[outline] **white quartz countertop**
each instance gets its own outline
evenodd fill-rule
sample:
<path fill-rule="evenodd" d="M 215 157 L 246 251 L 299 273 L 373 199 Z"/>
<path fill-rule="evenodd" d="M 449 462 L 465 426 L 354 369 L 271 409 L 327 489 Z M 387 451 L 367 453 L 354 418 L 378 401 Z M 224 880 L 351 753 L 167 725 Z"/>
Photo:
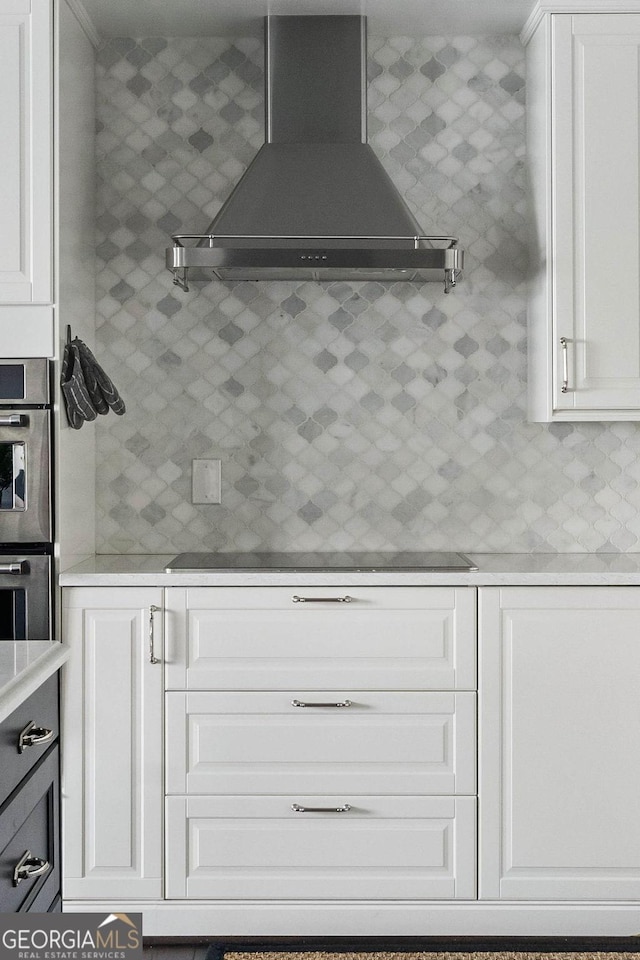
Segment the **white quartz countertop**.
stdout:
<path fill-rule="evenodd" d="M 6 718 L 46 680 L 62 666 L 69 656 L 69 647 L 61 643 L 44 640 L 0 641 L 0 722 Z"/>
<path fill-rule="evenodd" d="M 426 572 L 405 571 L 382 572 L 325 571 L 285 572 L 262 569 L 249 571 L 229 570 L 166 573 L 165 568 L 174 555 L 99 555 L 64 571 L 59 578 L 61 586 L 275 586 L 312 584 L 344 586 L 351 585 L 441 586 L 451 585 L 488 586 L 515 585 L 640 585 L 640 553 L 610 554 L 471 554 L 467 553 L 479 570 L 470 572 Z"/>

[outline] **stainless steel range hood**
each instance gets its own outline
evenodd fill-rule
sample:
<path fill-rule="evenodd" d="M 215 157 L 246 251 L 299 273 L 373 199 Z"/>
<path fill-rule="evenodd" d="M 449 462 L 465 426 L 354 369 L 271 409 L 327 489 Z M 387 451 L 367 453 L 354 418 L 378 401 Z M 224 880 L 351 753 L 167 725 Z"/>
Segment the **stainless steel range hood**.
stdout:
<path fill-rule="evenodd" d="M 361 16 L 270 16 L 265 18 L 266 141 L 205 234 L 175 234 L 173 246 L 167 250 L 167 267 L 174 272 L 174 283 L 188 291 L 188 280 L 379 280 L 444 281 L 446 293 L 456 283 L 463 265 L 463 254 L 453 236 L 425 236 L 366 140 L 366 18 Z"/>

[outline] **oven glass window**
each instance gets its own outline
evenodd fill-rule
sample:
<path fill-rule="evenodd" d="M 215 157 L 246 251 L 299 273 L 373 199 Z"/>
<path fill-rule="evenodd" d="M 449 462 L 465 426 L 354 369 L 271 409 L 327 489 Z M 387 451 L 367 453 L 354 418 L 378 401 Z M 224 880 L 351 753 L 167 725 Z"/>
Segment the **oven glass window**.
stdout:
<path fill-rule="evenodd" d="M 19 640 L 26 639 L 26 590 L 18 588 L 0 589 L 0 640 Z"/>
<path fill-rule="evenodd" d="M 15 511 L 24 511 L 27 505 L 26 500 L 25 442 L 0 442 L 0 510 Z"/>
<path fill-rule="evenodd" d="M 8 400 L 20 400 L 25 399 L 25 368 L 23 364 L 0 364 L 0 397 L 3 401 Z"/>

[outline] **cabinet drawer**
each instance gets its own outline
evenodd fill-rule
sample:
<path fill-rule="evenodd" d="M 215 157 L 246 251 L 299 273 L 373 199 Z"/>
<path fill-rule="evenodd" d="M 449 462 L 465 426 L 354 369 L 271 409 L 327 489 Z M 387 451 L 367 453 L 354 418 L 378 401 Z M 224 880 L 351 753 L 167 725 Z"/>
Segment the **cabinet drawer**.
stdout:
<path fill-rule="evenodd" d="M 48 679 L 34 693 L 0 724 L 0 768 L 2 775 L 0 782 L 0 805 L 4 802 L 10 794 L 58 736 L 58 679 L 57 674 Z M 43 734 L 31 745 L 24 745 L 23 752 L 19 752 L 20 735 L 32 721 L 36 727 L 52 732 L 51 738 Z"/>
<path fill-rule="evenodd" d="M 440 692 L 408 693 L 332 691 L 314 692 L 300 691 L 227 693 L 170 692 L 167 696 L 167 788 L 171 794 L 263 794 L 299 791 L 312 794 L 342 791 L 359 794 L 475 794 L 475 693 Z M 347 705 L 343 706 L 313 706 L 319 703 Z"/>
<path fill-rule="evenodd" d="M 171 638 L 166 654 L 166 676 L 169 689 L 268 690 L 378 689 L 399 690 L 442 689 L 476 689 L 475 623 L 475 592 L 474 588 L 330 587 L 202 588 L 168 590 L 168 633 Z"/>
<path fill-rule="evenodd" d="M 166 819 L 168 842 L 167 896 L 171 898 L 256 899 L 396 899 L 475 898 L 475 798 L 450 798 L 342 796 L 300 796 L 212 798 L 168 798 Z M 292 803 L 307 807 L 352 807 L 346 813 L 293 812 Z"/>
<path fill-rule="evenodd" d="M 40 912 L 48 910 L 60 889 L 60 865 L 58 861 L 59 841 L 59 798 L 58 751 L 57 745 L 41 760 L 21 787 L 0 811 L 0 911 L 11 913 L 32 910 Z M 28 851 L 35 857 L 47 862 L 50 866 L 42 876 L 22 880 L 16 887 L 13 882 L 14 869 Z"/>

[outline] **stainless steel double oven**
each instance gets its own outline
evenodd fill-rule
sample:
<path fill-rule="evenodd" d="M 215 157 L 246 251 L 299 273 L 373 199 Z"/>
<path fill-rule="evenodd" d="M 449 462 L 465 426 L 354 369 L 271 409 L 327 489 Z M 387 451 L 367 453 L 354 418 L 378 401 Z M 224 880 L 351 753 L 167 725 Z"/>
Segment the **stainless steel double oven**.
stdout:
<path fill-rule="evenodd" d="M 53 532 L 52 527 L 51 412 L 50 364 L 47 359 L 8 360 L 0 360 L 0 640 L 51 639 L 51 572 Z"/>

